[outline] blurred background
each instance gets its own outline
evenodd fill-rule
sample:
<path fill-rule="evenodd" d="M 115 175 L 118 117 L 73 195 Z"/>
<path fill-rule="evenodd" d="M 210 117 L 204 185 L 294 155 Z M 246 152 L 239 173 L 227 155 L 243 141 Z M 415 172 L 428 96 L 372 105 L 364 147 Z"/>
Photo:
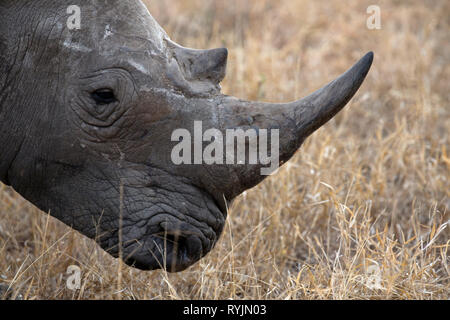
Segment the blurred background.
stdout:
<path fill-rule="evenodd" d="M 186 47 L 203 48 L 227 47 L 230 53 L 227 76 L 222 84 L 224 93 L 247 99 L 276 102 L 287 102 L 307 95 L 338 76 L 370 50 L 375 54 L 374 64 L 363 86 L 343 112 L 308 139 L 296 156 L 275 175 L 238 198 L 230 209 L 227 226 L 215 249 L 205 258 L 181 274 L 168 274 L 162 271 L 142 272 L 125 266 L 105 253 L 89 240 L 33 207 L 7 187 L 0 185 L 0 282 L 13 289 L 10 296 L 28 299 L 229 299 L 448 299 L 450 288 L 449 250 L 450 164 L 450 2 L 445 0 L 340 1 L 270 0 L 145 0 L 151 13 L 173 40 Z M 78 265 L 82 273 L 81 290 L 72 291 L 67 288 L 67 267 Z M 381 21 L 378 29 L 370 29 L 375 11 L 366 12 L 370 5 L 378 5 Z"/>

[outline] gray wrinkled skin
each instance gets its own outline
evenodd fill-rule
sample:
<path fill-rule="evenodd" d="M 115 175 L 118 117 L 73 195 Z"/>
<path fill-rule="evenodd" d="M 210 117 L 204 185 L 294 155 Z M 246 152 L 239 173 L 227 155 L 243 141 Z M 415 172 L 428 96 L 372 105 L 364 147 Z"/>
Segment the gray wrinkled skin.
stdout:
<path fill-rule="evenodd" d="M 370 52 L 352 68 L 333 82 L 304 99 L 288 104 L 272 104 L 243 101 L 220 94 L 219 82 L 225 77 L 227 49 L 201 50 L 186 49 L 172 42 L 139 0 L 98 0 L 52 1 L 0 0 L 0 179 L 38 207 L 96 241 L 114 257 L 122 257 L 129 265 L 148 270 L 164 268 L 171 272 L 184 270 L 204 256 L 214 247 L 224 227 L 227 206 L 237 195 L 261 182 L 266 177 L 260 175 L 260 165 L 174 165 L 170 158 L 171 150 L 178 142 L 171 142 L 171 133 L 178 128 L 193 130 L 194 121 L 203 121 L 203 129 L 216 128 L 222 131 L 232 128 L 280 129 L 280 162 L 284 163 L 293 155 L 307 137 L 341 110 L 356 92 L 369 70 L 374 56 Z M 81 8 L 82 17 L 81 30 L 68 30 L 66 23 L 68 18 L 67 7 L 75 4 Z"/>

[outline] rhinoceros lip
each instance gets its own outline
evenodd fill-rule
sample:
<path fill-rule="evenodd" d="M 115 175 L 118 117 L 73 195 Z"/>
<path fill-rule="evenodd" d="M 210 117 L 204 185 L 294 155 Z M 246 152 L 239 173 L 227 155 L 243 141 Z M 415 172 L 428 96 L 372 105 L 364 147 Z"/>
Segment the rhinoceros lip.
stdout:
<path fill-rule="evenodd" d="M 193 235 L 189 236 L 176 233 L 165 233 L 164 236 L 160 234 L 155 234 L 150 236 L 149 241 L 153 244 L 153 248 L 146 248 L 137 255 L 133 255 L 125 260 L 127 264 L 142 270 L 149 270 L 164 269 L 169 272 L 178 272 L 184 270 L 202 258 L 205 254 L 203 246 L 199 236 Z"/>

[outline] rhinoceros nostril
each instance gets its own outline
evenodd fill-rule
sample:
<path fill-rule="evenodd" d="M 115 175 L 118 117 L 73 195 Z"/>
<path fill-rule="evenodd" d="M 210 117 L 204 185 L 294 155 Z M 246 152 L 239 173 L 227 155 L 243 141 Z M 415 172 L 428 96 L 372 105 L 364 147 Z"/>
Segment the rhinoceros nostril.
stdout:
<path fill-rule="evenodd" d="M 185 251 L 186 247 L 186 243 L 185 238 L 179 235 L 179 233 L 175 233 L 173 234 L 167 234 L 164 239 L 165 241 L 165 246 L 166 248 L 170 248 L 173 250 L 167 250 L 167 254 L 172 254 L 177 256 L 181 254 Z"/>
<path fill-rule="evenodd" d="M 203 246 L 202 242 L 200 238 L 197 234 L 192 234 L 184 233 L 179 230 L 172 230 L 170 231 L 164 231 L 164 235 L 159 235 L 161 247 L 163 248 L 164 253 L 167 257 L 166 262 L 170 261 L 170 263 L 175 264 L 180 264 L 185 265 L 197 260 L 203 255 Z"/>

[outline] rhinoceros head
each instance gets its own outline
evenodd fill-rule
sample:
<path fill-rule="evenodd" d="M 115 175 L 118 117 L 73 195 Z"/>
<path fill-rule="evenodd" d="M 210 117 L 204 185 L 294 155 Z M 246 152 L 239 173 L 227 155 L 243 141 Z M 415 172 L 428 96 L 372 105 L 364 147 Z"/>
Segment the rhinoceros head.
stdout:
<path fill-rule="evenodd" d="M 164 268 L 169 271 L 181 271 L 196 262 L 213 248 L 223 229 L 229 203 L 239 194 L 261 182 L 273 169 L 261 156 L 261 151 L 266 150 L 282 164 L 291 157 L 307 137 L 341 110 L 356 92 L 369 70 L 373 57 L 371 52 L 340 77 L 304 99 L 289 104 L 273 104 L 243 101 L 221 94 L 219 82 L 225 77 L 227 49 L 199 50 L 187 49 L 173 42 L 152 17 L 142 2 L 137 0 L 90 0 L 50 1 L 0 0 L 0 179 L 38 207 L 96 241 L 109 253 L 140 269 Z M 230 141 L 225 139 L 232 132 L 244 132 L 243 151 L 238 146 L 226 149 Z M 70 28 L 70 20 L 79 8 L 80 28 Z M 233 162 L 229 155 L 230 150 L 241 155 L 240 161 Z M 257 141 L 260 147 L 252 148 L 251 141 Z M 209 145 L 210 151 L 210 158 L 204 156 Z"/>

